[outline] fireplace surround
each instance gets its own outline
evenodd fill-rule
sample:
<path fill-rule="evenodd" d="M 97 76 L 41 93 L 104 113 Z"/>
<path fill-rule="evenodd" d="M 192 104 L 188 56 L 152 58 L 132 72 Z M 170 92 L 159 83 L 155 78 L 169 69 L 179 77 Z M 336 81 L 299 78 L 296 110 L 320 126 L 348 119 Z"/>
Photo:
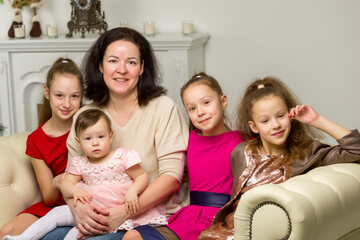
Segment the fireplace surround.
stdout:
<path fill-rule="evenodd" d="M 45 38 L 35 39 L 0 39 L 0 121 L 5 127 L 4 136 L 10 135 L 22 131 L 32 131 L 36 129 L 38 125 L 37 116 L 37 106 L 41 103 L 43 87 L 46 78 L 46 74 L 54 61 L 59 57 L 67 57 L 73 59 L 76 63 L 80 65 L 83 57 L 96 38 L 87 38 L 83 39 L 77 38 L 69 39 L 64 36 L 60 36 L 56 39 L 49 39 Z M 159 63 L 163 86 L 168 90 L 168 96 L 172 98 L 179 106 L 182 106 L 181 99 L 179 95 L 179 91 L 181 87 L 195 72 L 204 71 L 204 46 L 210 36 L 206 33 L 195 33 L 188 36 L 184 36 L 180 33 L 164 33 L 148 38 L 153 48 Z"/>

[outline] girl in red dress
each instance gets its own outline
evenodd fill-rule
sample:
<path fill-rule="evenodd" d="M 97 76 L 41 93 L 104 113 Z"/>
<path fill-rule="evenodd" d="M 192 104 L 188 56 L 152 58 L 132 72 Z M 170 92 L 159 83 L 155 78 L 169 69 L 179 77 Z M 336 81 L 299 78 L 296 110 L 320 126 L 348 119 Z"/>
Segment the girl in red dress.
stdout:
<path fill-rule="evenodd" d="M 78 67 L 71 59 L 63 58 L 59 58 L 55 62 L 47 74 L 47 80 L 44 86 L 44 96 L 39 118 L 39 128 L 28 136 L 27 143 L 26 154 L 30 157 L 33 168 L 42 194 L 43 200 L 29 207 L 8 223 L 4 224 L 1 229 L 0 235 L 0 239 L 7 235 L 16 235 L 20 234 L 33 223 L 38 219 L 43 216 L 55 206 L 66 204 L 63 199 L 59 189 L 59 185 L 66 167 L 68 151 L 66 145 L 66 140 L 70 130 L 73 116 L 81 106 L 83 93 L 83 79 L 81 71 Z"/>

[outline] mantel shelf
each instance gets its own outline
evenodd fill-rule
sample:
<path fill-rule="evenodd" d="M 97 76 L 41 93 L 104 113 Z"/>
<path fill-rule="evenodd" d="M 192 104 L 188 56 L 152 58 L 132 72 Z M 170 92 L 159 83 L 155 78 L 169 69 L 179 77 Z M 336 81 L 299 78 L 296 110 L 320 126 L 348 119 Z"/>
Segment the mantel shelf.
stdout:
<path fill-rule="evenodd" d="M 65 34 L 56 39 L 40 38 L 10 39 L 0 39 L 0 121 L 6 128 L 4 134 L 6 136 L 17 132 L 26 131 L 34 131 L 37 127 L 37 107 L 41 100 L 43 85 L 45 81 L 47 72 L 50 68 L 52 63 L 59 57 L 67 57 L 73 59 L 76 63 L 80 65 L 84 56 L 98 37 L 98 35 L 92 35 L 86 38 L 81 38 L 76 36 L 73 38 L 65 38 Z M 196 72 L 204 71 L 204 47 L 210 36 L 208 33 L 197 33 L 187 36 L 182 35 L 182 33 L 164 33 L 151 37 L 146 37 L 154 50 L 159 66 L 161 76 L 161 83 L 168 91 L 168 96 L 172 98 L 179 106 L 183 106 L 179 93 L 180 88 Z"/>
<path fill-rule="evenodd" d="M 49 39 L 45 37 L 37 38 L 13 39 L 0 39 L 0 51 L 15 52 L 41 52 L 70 50 L 71 51 L 87 51 L 90 46 L 94 43 L 97 38 L 93 37 L 89 38 L 65 38 L 65 35 L 60 35 L 59 38 L 53 39 Z M 208 33 L 195 33 L 188 36 L 184 36 L 180 33 L 164 33 L 151 37 L 146 37 L 155 51 L 160 50 L 167 50 L 176 49 L 187 50 L 193 47 L 203 46 L 210 36 Z"/>

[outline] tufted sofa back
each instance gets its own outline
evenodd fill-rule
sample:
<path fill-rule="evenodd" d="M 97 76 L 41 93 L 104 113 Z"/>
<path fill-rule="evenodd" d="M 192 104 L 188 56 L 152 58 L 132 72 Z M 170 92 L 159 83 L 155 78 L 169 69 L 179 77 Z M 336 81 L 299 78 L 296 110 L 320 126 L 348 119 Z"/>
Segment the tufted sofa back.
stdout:
<path fill-rule="evenodd" d="M 235 230 L 235 240 L 249 239 L 256 240 L 270 239 L 311 240 L 333 240 L 338 239 L 345 240 L 360 240 L 360 163 L 341 163 L 327 166 L 319 167 L 312 170 L 305 174 L 294 177 L 280 184 L 270 184 L 259 186 L 250 190 L 243 195 L 240 201 L 234 216 Z"/>
<path fill-rule="evenodd" d="M 29 158 L 25 153 L 27 137 L 30 132 L 20 132 L 7 137 L 0 137 L 0 226 L 14 218 L 17 214 L 29 206 L 41 200 L 41 193 L 37 183 L 35 175 Z"/>

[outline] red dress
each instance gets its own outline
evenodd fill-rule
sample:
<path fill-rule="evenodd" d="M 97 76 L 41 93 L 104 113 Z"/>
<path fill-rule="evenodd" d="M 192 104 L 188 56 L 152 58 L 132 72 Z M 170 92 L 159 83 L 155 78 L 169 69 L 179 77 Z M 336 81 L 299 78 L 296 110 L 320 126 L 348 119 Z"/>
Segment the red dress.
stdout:
<path fill-rule="evenodd" d="M 42 124 L 38 129 L 33 132 L 28 136 L 27 143 L 26 154 L 31 157 L 38 159 L 42 159 L 51 170 L 54 176 L 56 176 L 64 172 L 67 164 L 68 151 L 66 146 L 66 142 L 69 132 L 68 132 L 61 136 L 57 137 L 51 137 L 45 134 L 45 133 L 42 129 Z M 20 213 L 30 213 L 39 217 L 43 216 L 53 208 L 45 205 L 44 201 L 40 201 L 24 210 L 24 211 Z M 66 204 L 62 198 L 60 205 Z"/>

